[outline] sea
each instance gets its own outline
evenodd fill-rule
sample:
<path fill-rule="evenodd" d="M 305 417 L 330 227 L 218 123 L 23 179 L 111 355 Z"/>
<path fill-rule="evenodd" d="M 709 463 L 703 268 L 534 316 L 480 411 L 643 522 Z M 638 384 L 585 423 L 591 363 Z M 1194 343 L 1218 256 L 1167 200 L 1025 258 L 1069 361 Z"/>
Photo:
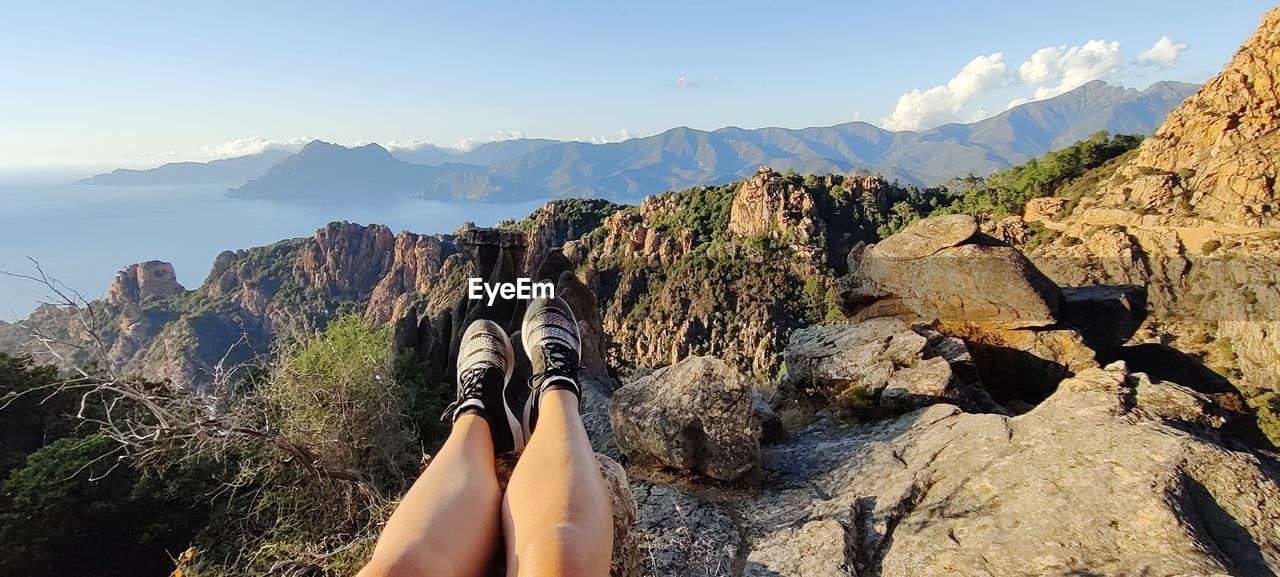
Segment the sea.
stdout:
<path fill-rule="evenodd" d="M 397 200 L 388 202 L 305 205 L 265 200 L 227 198 L 225 192 L 234 184 L 179 186 L 109 186 L 76 184 L 73 176 L 60 173 L 0 174 L 0 274 L 0 293 L 0 320 L 11 322 L 25 317 L 41 303 L 54 299 L 49 289 L 36 282 L 10 275 L 38 276 L 38 268 L 62 285 L 90 300 L 103 297 L 116 273 L 131 263 L 153 260 L 172 262 L 180 283 L 190 290 L 202 284 L 219 252 L 265 245 L 283 239 L 307 236 L 329 222 L 344 220 L 361 224 L 385 224 L 395 232 L 448 233 L 469 221 L 479 226 L 491 226 L 501 219 L 524 217 L 547 202 L 497 203 L 454 201 Z"/>

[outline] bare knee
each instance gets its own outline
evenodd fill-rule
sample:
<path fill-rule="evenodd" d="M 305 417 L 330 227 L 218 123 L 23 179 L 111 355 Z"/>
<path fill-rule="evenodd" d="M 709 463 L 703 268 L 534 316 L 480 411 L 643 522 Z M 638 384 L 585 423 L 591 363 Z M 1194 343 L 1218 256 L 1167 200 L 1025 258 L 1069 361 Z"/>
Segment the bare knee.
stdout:
<path fill-rule="evenodd" d="M 554 575 L 569 577 L 596 577 L 608 574 L 612 547 L 612 532 L 587 531 L 575 523 L 562 523 L 543 530 L 527 542 L 520 553 L 518 573 L 520 577 L 538 577 Z"/>

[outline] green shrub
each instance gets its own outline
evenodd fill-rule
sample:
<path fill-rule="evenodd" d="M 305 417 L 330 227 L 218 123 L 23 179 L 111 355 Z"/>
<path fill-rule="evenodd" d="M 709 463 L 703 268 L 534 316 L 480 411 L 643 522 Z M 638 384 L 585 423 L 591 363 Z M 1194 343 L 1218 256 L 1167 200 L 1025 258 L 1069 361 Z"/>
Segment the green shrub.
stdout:
<path fill-rule="evenodd" d="M 391 355 L 390 327 L 372 329 L 361 317 L 350 315 L 336 318 L 316 337 L 285 352 L 271 380 L 263 385 L 261 391 L 266 402 L 271 420 L 284 435 L 306 445 L 327 461 L 347 467 L 399 473 L 416 465 L 414 435 L 406 428 L 409 395 L 395 379 Z"/>
<path fill-rule="evenodd" d="M 119 463 L 119 445 L 103 436 L 93 434 L 83 437 L 66 437 L 53 441 L 30 454 L 22 467 L 13 470 L 0 488 L 0 575 L 33 575 L 56 574 L 105 576 L 164 575 L 173 568 L 170 556 L 183 551 L 206 520 L 205 494 L 214 488 L 208 483 L 190 483 L 191 477 L 173 474 L 167 478 L 143 477 L 126 463 Z"/>

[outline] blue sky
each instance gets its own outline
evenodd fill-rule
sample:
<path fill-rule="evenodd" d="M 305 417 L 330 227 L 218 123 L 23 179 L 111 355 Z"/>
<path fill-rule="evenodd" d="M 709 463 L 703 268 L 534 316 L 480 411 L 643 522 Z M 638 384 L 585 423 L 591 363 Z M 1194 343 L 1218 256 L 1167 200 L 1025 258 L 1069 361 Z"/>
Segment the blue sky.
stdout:
<path fill-rule="evenodd" d="M 149 167 L 171 160 L 202 160 L 319 138 L 347 144 L 372 141 L 404 146 L 423 141 L 452 147 L 514 136 L 592 140 L 651 135 L 681 124 L 697 128 L 830 125 L 858 119 L 893 128 L 920 128 L 997 113 L 1016 100 L 1049 95 L 1096 77 L 1139 88 L 1161 79 L 1201 82 L 1219 71 L 1269 6 L 1267 2 L 1064 1 L 1060 2 L 692 2 L 361 2 L 0 2 L 0 167 L 101 166 Z"/>

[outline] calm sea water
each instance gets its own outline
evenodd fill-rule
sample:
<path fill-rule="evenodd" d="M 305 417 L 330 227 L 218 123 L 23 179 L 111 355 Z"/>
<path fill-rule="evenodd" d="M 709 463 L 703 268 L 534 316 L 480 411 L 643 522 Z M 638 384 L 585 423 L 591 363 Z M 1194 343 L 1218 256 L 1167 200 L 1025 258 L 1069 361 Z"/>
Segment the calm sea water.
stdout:
<path fill-rule="evenodd" d="M 67 179 L 52 181 L 47 178 L 0 178 L 0 271 L 34 274 L 33 258 L 50 275 L 89 298 L 102 297 L 117 272 L 128 264 L 152 259 L 173 262 L 179 281 L 189 289 L 198 286 L 207 276 L 215 256 L 222 251 L 259 246 L 287 238 L 307 236 L 330 221 L 343 220 L 364 224 L 381 223 L 396 231 L 406 230 L 423 233 L 450 232 L 467 220 L 486 227 L 501 219 L 524 217 L 546 201 L 510 204 L 424 201 L 401 201 L 380 204 L 314 207 L 269 201 L 225 198 L 226 185 L 175 187 L 116 187 L 67 184 Z M 12 321 L 27 316 L 42 300 L 48 300 L 48 290 L 32 282 L 0 275 L 0 320 Z"/>

